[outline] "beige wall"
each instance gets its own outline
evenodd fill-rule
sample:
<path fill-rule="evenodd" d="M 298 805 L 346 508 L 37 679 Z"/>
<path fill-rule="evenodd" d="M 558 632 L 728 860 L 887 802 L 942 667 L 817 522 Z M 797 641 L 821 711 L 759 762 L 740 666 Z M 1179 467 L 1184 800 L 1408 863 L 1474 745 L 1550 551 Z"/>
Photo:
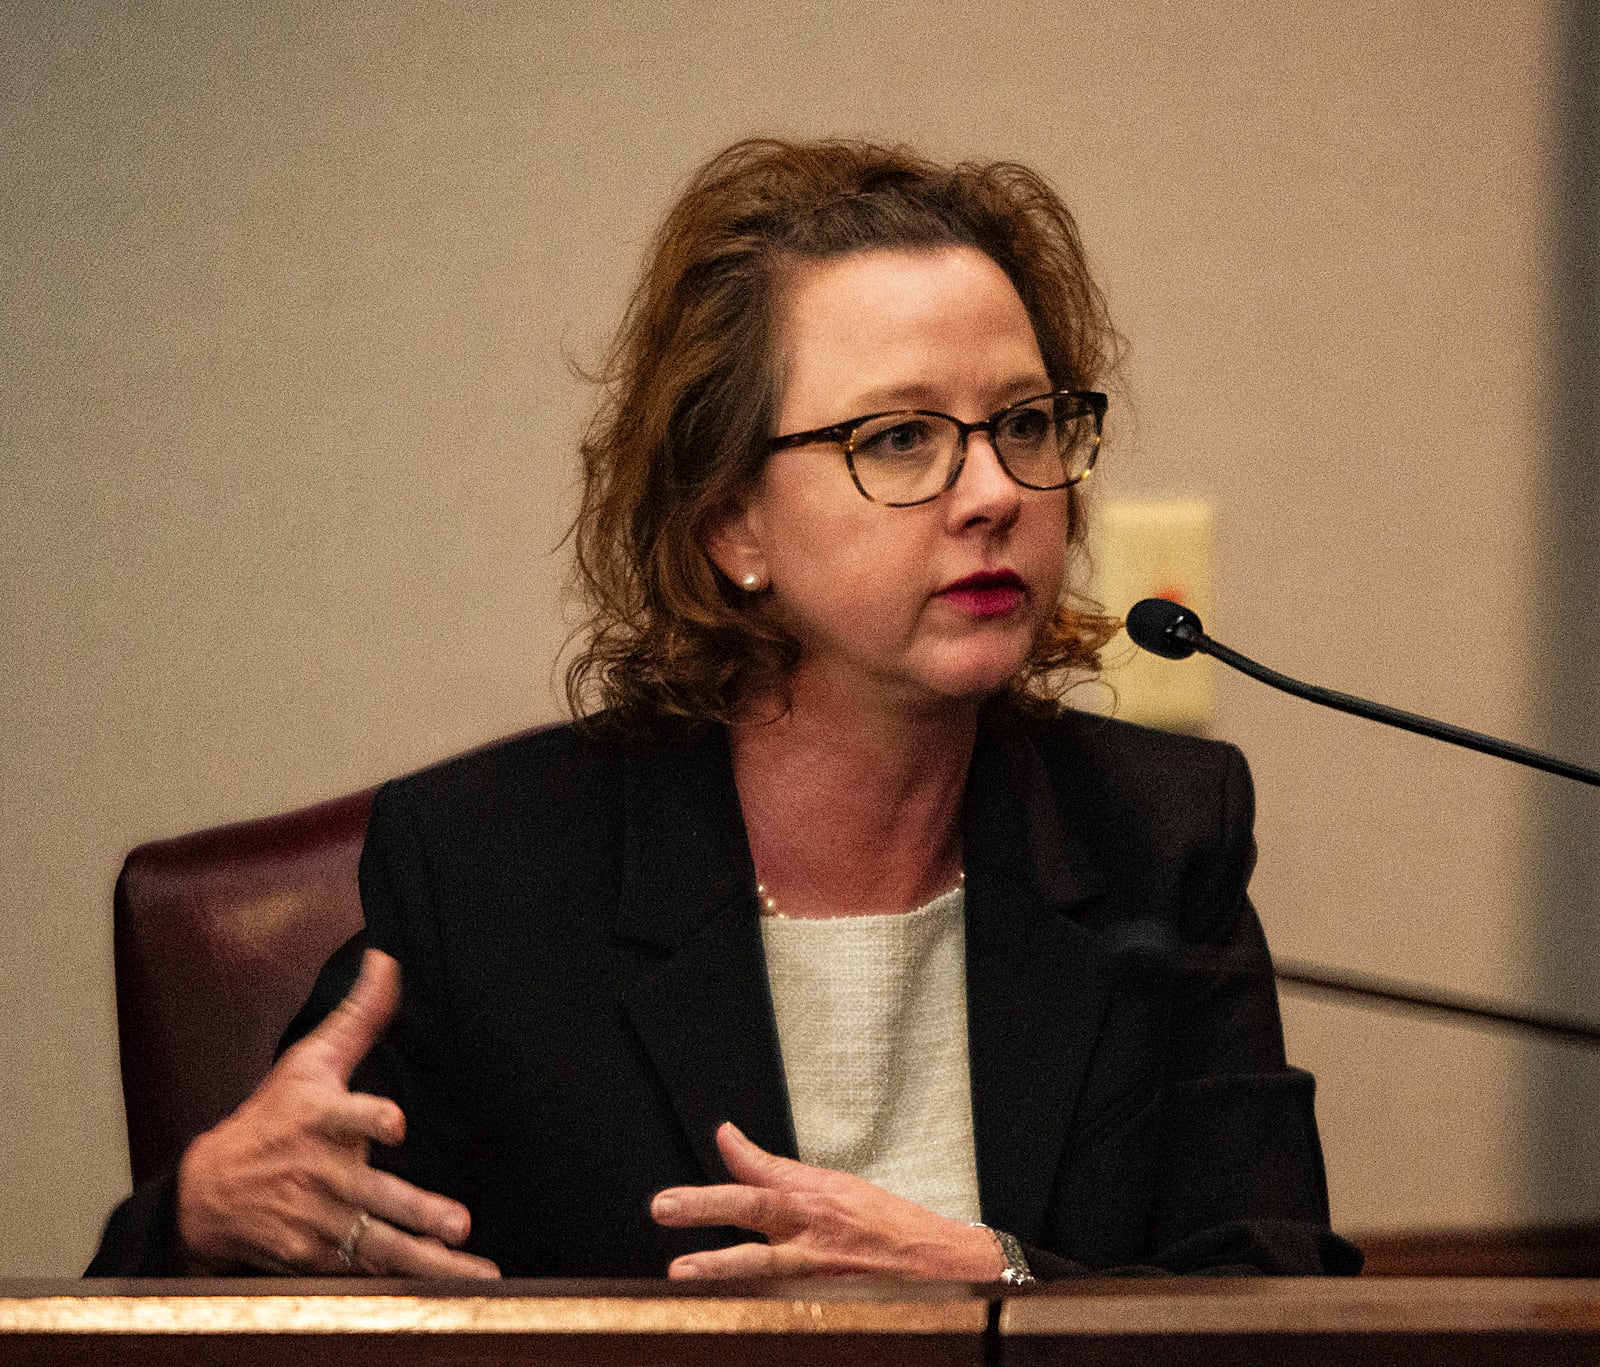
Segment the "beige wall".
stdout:
<path fill-rule="evenodd" d="M 738 134 L 848 132 L 911 139 L 938 153 L 1021 157 L 1045 170 L 1077 208 L 1132 351 L 1104 485 L 1113 494 L 1196 494 L 1214 501 L 1220 517 L 1218 635 L 1287 669 L 1524 740 L 1552 743 L 1592 669 L 1542 670 L 1539 597 L 1556 555 L 1541 503 L 1563 449 L 1550 436 L 1561 332 L 1550 285 L 1560 253 L 1562 15 L 1545 5 L 1188 3 L 404 5 L 338 1 L 252 5 L 13 4 L 0 54 L 3 471 L 0 524 L 7 611 L 0 682 L 0 1275 L 77 1269 L 126 1179 L 110 968 L 109 893 L 120 857 L 134 842 L 325 798 L 557 712 L 550 667 L 562 637 L 558 541 L 573 497 L 573 441 L 591 397 L 567 366 L 596 358 L 653 222 L 691 164 Z M 1259 905 L 1279 951 L 1465 991 L 1600 1015 L 1586 911 L 1546 858 L 1549 782 L 1310 709 L 1225 679 L 1219 729 L 1248 749 L 1261 788 Z M 1600 1062 L 1469 1031 L 1297 1000 L 1286 1002 L 1291 1052 L 1318 1071 L 1336 1214 L 1349 1225 L 1595 1216 L 1600 1159 L 1586 1143 Z M 1563 887 L 1573 953 L 1541 957 L 1539 888 Z M 1593 805 L 1566 812 L 1567 833 L 1600 848 Z"/>

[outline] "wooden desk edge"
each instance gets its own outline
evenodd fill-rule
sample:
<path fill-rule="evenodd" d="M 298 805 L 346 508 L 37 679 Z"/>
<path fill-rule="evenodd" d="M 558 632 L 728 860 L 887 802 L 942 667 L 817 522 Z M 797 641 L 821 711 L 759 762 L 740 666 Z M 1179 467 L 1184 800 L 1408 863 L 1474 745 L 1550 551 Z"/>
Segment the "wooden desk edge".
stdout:
<path fill-rule="evenodd" d="M 1276 1278 L 1211 1280 L 1190 1277 L 1156 1284 L 1127 1281 L 1093 1281 L 1055 1284 L 1030 1295 L 1007 1297 L 1001 1304 L 998 1326 L 1001 1337 L 1103 1337 L 1108 1335 L 1309 1334 L 1430 1334 L 1560 1332 L 1600 1333 L 1600 1280 L 1541 1278 Z"/>
<path fill-rule="evenodd" d="M 987 1290 L 959 1286 L 920 1289 L 872 1282 L 858 1285 L 779 1283 L 727 1293 L 701 1290 L 687 1294 L 664 1283 L 592 1284 L 505 1282 L 486 1290 L 422 1288 L 418 1283 L 385 1283 L 381 1288 L 356 1282 L 251 1284 L 248 1292 L 224 1282 L 147 1281 L 111 1283 L 0 1283 L 0 1335 L 9 1334 L 414 1334 L 865 1334 L 982 1336 L 988 1328 L 994 1299 Z"/>
<path fill-rule="evenodd" d="M 743 1284 L 740 1288 L 688 1290 L 662 1282 L 602 1283 L 506 1282 L 483 1289 L 398 1282 L 6 1282 L 0 1281 L 0 1335 L 426 1334 L 664 1335 L 807 1334 L 988 1337 L 995 1310 L 1001 1339 L 1281 1333 L 1387 1335 L 1487 1333 L 1600 1334 L 1600 1280 L 1527 1278 L 1241 1279 L 1176 1279 L 1062 1282 L 1028 1294 L 1004 1296 L 986 1286 L 911 1286 L 880 1282 Z"/>

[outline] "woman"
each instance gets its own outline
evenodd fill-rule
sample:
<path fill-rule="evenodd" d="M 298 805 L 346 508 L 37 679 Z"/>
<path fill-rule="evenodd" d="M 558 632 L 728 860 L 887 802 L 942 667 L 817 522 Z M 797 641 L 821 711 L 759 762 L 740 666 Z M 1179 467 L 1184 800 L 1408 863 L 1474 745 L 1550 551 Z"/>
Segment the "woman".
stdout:
<path fill-rule="evenodd" d="M 703 168 L 667 220 L 608 366 L 609 400 L 585 443 L 586 497 L 574 533 L 593 634 L 568 683 L 585 723 L 528 737 L 388 786 L 375 804 L 361 871 L 367 930 L 331 962 L 294 1033 L 303 1034 L 244 1107 L 190 1147 L 176 1176 L 119 1211 L 93 1271 L 264 1268 L 425 1275 L 741 1275 L 848 1272 L 1018 1282 L 1094 1269 L 1355 1271 L 1360 1256 L 1330 1233 L 1309 1077 L 1285 1066 L 1269 960 L 1245 887 L 1253 858 L 1249 776 L 1236 750 L 1062 712 L 1053 700 L 1071 671 L 1090 671 L 1113 624 L 1073 605 L 1066 568 L 1084 528 L 1078 485 L 1095 461 L 1114 338 L 1066 208 L 1034 174 L 1014 165 L 940 167 L 900 148 L 749 141 Z"/>

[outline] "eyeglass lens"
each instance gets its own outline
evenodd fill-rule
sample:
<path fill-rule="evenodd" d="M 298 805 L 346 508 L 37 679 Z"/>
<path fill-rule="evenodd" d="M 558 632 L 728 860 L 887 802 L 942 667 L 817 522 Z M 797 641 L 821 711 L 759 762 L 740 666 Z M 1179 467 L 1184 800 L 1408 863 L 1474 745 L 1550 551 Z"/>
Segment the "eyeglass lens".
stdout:
<path fill-rule="evenodd" d="M 877 416 L 855 427 L 847 443 L 852 472 L 863 494 L 877 502 L 902 505 L 925 501 L 941 493 L 962 455 L 962 430 L 954 420 L 935 413 L 899 412 Z M 1063 395 L 1048 395 L 1026 400 L 993 417 L 993 444 L 1003 467 L 1016 482 L 1031 489 L 1058 489 L 1082 479 L 1094 462 L 1098 439 L 1094 417 L 1079 398 Z"/>

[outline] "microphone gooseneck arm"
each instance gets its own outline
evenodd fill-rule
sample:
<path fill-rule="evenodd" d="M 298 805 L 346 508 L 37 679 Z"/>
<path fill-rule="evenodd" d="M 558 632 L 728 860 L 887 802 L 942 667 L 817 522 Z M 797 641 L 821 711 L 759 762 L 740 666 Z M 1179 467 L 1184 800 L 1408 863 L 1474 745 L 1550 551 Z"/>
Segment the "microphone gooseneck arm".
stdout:
<path fill-rule="evenodd" d="M 1486 1000 L 1432 989 L 1424 990 L 1389 978 L 1357 972 L 1333 971 L 1305 961 L 1274 959 L 1274 972 L 1279 984 L 1341 998 L 1352 997 L 1452 1019 L 1508 1028 L 1561 1043 L 1600 1048 L 1600 1026 L 1574 1017 L 1514 1010 Z"/>
<path fill-rule="evenodd" d="M 1341 711 L 1598 787 L 1600 772 L 1471 730 L 1291 678 L 1249 658 L 1207 636 L 1197 615 L 1185 607 L 1159 599 L 1144 599 L 1128 612 L 1127 629 L 1136 644 L 1168 659 L 1182 659 L 1198 650 L 1277 690 Z"/>
<path fill-rule="evenodd" d="M 1126 631 L 1139 647 L 1168 659 L 1184 659 L 1198 651 L 1211 656 L 1270 687 L 1328 707 L 1599 787 L 1600 773 L 1478 732 L 1296 680 L 1266 667 L 1209 638 L 1194 611 L 1168 600 L 1149 598 L 1136 603 L 1127 616 Z M 1573 1044 L 1600 1048 L 1600 1026 L 1578 1019 L 1510 1010 L 1487 1001 L 1434 991 L 1423 991 L 1395 981 L 1358 973 L 1336 973 L 1308 963 L 1278 961 L 1275 972 L 1278 981 L 1291 986 L 1506 1027 Z"/>

